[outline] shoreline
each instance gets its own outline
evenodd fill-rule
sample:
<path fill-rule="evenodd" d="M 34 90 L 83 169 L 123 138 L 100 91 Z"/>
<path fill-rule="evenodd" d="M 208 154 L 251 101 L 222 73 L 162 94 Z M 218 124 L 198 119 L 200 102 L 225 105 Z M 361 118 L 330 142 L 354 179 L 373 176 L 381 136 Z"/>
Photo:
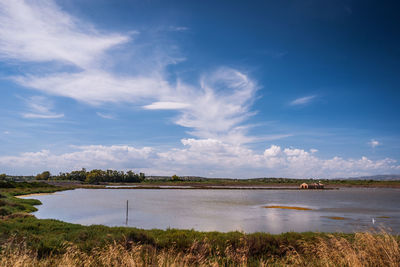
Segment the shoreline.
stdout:
<path fill-rule="evenodd" d="M 34 196 L 49 195 L 57 193 L 55 192 L 51 192 L 47 193 L 34 193 L 19 195 L 15 195 L 16 198 L 21 198 Z"/>
<path fill-rule="evenodd" d="M 197 186 L 178 187 L 156 186 L 123 186 L 119 187 L 110 187 L 100 188 L 103 189 L 134 189 L 138 190 L 143 189 L 169 190 L 289 190 L 312 191 L 335 190 L 339 190 L 339 188 L 333 188 L 313 189 L 303 189 L 292 187 L 238 187 L 240 186 L 234 187 L 230 187 L 226 186 L 222 187 L 202 186 L 203 187 Z M 92 188 L 95 189 L 97 188 Z"/>
<path fill-rule="evenodd" d="M 256 190 L 264 189 L 265 190 L 294 190 L 300 189 L 299 184 L 275 183 L 232 183 L 213 183 L 205 182 L 207 183 L 199 182 L 160 182 L 128 183 L 106 183 L 92 184 L 63 181 L 57 181 L 51 180 L 42 182 L 58 187 L 67 187 L 71 189 L 79 188 L 96 189 L 118 189 L 122 188 L 129 189 L 233 189 L 231 190 L 239 189 L 243 189 L 245 190 L 250 188 Z M 342 189 L 343 188 L 385 188 L 400 189 L 400 183 L 398 184 L 326 184 L 322 190 Z M 302 189 L 305 190 L 320 190 L 322 189 Z"/>

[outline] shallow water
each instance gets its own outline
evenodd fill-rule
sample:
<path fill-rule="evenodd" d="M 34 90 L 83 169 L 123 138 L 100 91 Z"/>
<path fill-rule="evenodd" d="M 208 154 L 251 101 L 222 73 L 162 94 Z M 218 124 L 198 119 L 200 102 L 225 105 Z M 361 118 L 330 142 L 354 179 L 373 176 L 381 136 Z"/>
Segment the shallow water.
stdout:
<path fill-rule="evenodd" d="M 336 231 L 345 232 L 361 231 L 382 226 L 390 228 L 396 233 L 400 233 L 400 189 L 372 189 L 353 188 L 336 190 L 210 190 L 148 189 L 79 189 L 68 191 L 58 192 L 54 194 L 28 197 L 38 199 L 43 203 L 34 214 L 37 218 L 52 218 L 85 225 L 100 224 L 111 226 L 125 226 L 126 203 L 129 199 L 129 207 L 128 226 L 149 229 L 155 228 L 164 229 L 169 228 L 192 229 L 204 231 L 226 231 L 263 232 L 278 233 L 292 231 L 300 232 L 309 231 L 332 232 Z M 272 205 L 305 207 L 313 210 L 300 210 L 265 208 Z M 344 219 L 336 220 L 331 217 L 343 217 Z M 383 216 L 391 218 L 378 218 Z"/>

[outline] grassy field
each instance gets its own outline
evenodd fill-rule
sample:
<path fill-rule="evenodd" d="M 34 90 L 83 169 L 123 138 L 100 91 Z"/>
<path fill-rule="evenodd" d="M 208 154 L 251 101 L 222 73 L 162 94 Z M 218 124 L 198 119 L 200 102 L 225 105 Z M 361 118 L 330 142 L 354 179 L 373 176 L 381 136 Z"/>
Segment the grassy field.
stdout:
<path fill-rule="evenodd" d="M 62 188 L 43 183 L 12 183 L 0 189 L 0 245 L 0 266 L 121 266 L 204 266 L 215 265 L 236 266 L 240 265 L 247 266 L 273 265 L 280 266 L 399 266 L 400 258 L 399 237 L 383 233 L 378 234 L 362 233 L 355 234 L 301 233 L 292 232 L 276 235 L 265 233 L 246 234 L 239 232 L 222 233 L 218 232 L 200 232 L 192 230 L 179 230 L 175 229 L 161 230 L 147 230 L 125 227 L 85 226 L 53 220 L 39 220 L 28 213 L 37 209 L 33 206 L 41 203 L 37 200 L 27 200 L 18 198 L 14 195 L 34 193 L 45 193 L 71 189 L 67 187 Z"/>

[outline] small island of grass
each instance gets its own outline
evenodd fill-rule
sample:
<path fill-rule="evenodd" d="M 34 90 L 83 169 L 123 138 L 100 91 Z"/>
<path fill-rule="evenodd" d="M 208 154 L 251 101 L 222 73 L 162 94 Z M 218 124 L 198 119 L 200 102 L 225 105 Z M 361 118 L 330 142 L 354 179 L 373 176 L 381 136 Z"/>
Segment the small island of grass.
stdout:
<path fill-rule="evenodd" d="M 347 218 L 338 216 L 321 216 L 332 220 L 347 220 Z"/>

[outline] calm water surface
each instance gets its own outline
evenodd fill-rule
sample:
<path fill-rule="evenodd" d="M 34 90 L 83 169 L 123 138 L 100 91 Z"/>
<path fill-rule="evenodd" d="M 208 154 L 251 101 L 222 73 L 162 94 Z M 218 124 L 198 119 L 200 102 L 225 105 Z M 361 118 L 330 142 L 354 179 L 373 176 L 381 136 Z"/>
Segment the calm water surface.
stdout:
<path fill-rule="evenodd" d="M 164 229 L 169 228 L 192 229 L 204 231 L 227 231 L 262 232 L 278 233 L 292 231 L 349 232 L 365 230 L 382 226 L 391 228 L 393 232 L 400 233 L 400 189 L 363 189 L 359 188 L 321 191 L 305 190 L 225 190 L 133 189 L 79 189 L 31 197 L 39 200 L 43 203 L 34 214 L 37 218 L 52 218 L 85 225 L 100 224 L 111 226 L 125 226 L 126 200 L 129 200 L 129 217 L 128 226 L 149 229 L 155 228 Z M 273 209 L 262 208 L 266 205 L 278 205 L 307 207 L 313 209 L 308 211 Z M 328 217 L 343 217 L 345 220 L 335 220 Z"/>

